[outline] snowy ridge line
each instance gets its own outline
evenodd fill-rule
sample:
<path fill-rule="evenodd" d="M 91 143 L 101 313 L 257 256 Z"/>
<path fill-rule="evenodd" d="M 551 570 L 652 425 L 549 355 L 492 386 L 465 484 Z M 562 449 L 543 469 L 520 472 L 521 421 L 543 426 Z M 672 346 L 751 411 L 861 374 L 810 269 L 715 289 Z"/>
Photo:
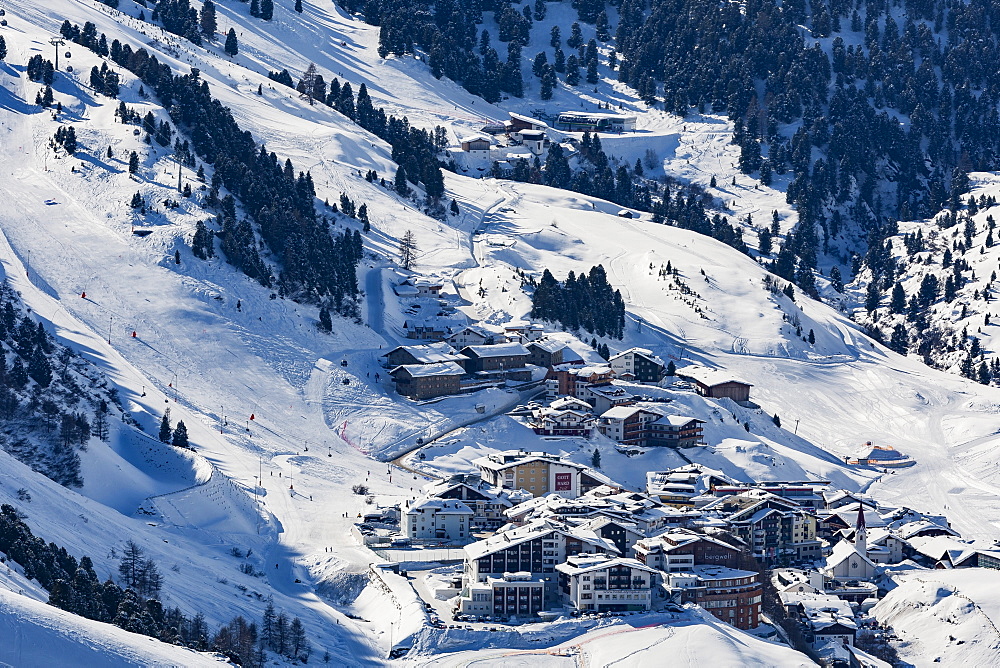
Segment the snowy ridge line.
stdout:
<path fill-rule="evenodd" d="M 392 603 L 399 610 L 403 609 L 401 605 L 390 586 L 385 581 L 380 573 L 375 569 L 374 564 L 369 564 L 369 580 L 384 593 L 389 596 Z"/>
<path fill-rule="evenodd" d="M 404 647 L 409 650 L 415 643 L 417 636 L 429 624 L 429 615 L 409 581 L 401 576 L 391 572 L 380 573 L 373 562 L 369 567 L 369 580 L 379 590 L 386 595 L 397 610 L 397 620 L 393 623 L 390 619 L 390 653 L 397 647 Z M 396 630 L 399 635 L 392 640 L 392 630 Z M 407 601 L 401 600 L 401 596 L 411 599 Z M 398 580 L 394 587 L 393 580 Z"/>

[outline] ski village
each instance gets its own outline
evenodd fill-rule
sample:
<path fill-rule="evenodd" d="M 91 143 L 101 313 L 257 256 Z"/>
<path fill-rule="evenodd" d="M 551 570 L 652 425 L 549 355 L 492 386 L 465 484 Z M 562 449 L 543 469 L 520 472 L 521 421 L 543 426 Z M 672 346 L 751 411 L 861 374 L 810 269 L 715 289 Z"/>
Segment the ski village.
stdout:
<path fill-rule="evenodd" d="M 396 392 L 420 404 L 465 395 L 470 403 L 485 387 L 503 389 L 517 405 L 504 412 L 502 438 L 493 436 L 489 454 L 473 458 L 460 456 L 477 441 L 476 424 L 489 418 L 482 402 L 466 427 L 414 441 L 415 448 L 392 462 L 385 473 L 413 483 L 404 499 L 372 494 L 364 482 L 353 487 L 366 503 L 350 533 L 384 560 L 372 563 L 372 576 L 401 602 L 426 611 L 429 626 L 442 630 L 496 631 L 567 619 L 586 621 L 659 612 L 677 620 L 690 616 L 691 604 L 740 630 L 800 648 L 825 666 L 891 666 L 891 626 L 879 622 L 872 609 L 903 582 L 935 569 L 1000 568 L 1000 544 L 964 539 L 943 515 L 880 504 L 872 497 L 821 479 L 737 479 L 706 463 L 728 436 L 765 420 L 778 429 L 781 420 L 752 401 L 752 383 L 718 369 L 661 357 L 648 349 L 601 350 L 569 334 L 527 320 L 492 325 L 463 318 L 459 291 L 445 281 L 402 272 L 388 273 L 404 327 L 396 333 L 404 343 L 378 355 Z M 645 485 L 623 485 L 602 469 L 603 452 L 638 459 L 657 451 L 675 467 L 645 472 Z M 915 463 L 891 447 L 866 442 L 844 463 L 888 476 Z M 392 649 L 401 655 L 410 649 L 403 639 Z"/>
<path fill-rule="evenodd" d="M 1000 342 L 995 302 L 1000 256 L 994 211 L 1000 198 L 999 13 L 986 2 L 585 0 L 0 0 L 0 666 L 536 666 L 551 668 L 675 666 L 872 668 L 1000 665 Z"/>

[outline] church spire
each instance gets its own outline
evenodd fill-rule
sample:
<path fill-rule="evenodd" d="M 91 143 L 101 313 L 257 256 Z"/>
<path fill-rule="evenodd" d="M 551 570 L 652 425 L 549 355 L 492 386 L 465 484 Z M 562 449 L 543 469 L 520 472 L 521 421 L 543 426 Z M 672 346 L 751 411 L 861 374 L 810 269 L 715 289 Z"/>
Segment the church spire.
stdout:
<path fill-rule="evenodd" d="M 856 525 L 855 540 L 855 547 L 860 554 L 867 556 L 867 537 L 866 524 L 864 512 L 864 504 L 860 503 Z"/>

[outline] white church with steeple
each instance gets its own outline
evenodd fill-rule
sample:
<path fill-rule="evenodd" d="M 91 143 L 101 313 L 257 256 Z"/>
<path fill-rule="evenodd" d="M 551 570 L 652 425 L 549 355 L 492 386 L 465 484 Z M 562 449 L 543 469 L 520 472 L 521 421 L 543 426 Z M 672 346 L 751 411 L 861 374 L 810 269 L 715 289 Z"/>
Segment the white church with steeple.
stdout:
<path fill-rule="evenodd" d="M 870 580 L 876 576 L 876 565 L 868 556 L 866 523 L 864 513 L 864 506 L 860 505 L 853 543 L 844 539 L 835 545 L 831 554 L 827 557 L 823 572 L 828 577 L 840 580 Z"/>

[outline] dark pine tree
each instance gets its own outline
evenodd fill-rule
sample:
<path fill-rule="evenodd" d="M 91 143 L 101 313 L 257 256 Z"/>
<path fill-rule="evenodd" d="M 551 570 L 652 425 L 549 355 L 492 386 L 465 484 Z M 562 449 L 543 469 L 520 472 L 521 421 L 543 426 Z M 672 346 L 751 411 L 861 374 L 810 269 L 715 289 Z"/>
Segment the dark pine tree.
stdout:
<path fill-rule="evenodd" d="M 228 32 L 224 47 L 225 53 L 232 57 L 238 53 L 238 42 L 235 30 L 231 27 Z"/>
<path fill-rule="evenodd" d="M 328 333 L 332 331 L 332 318 L 329 309 L 324 305 L 319 310 L 319 328 L 323 331 Z"/>
<path fill-rule="evenodd" d="M 404 197 L 408 196 L 410 193 L 410 188 L 407 181 L 407 173 L 404 166 L 400 165 L 397 170 L 394 180 L 394 186 L 397 193 Z"/>
<path fill-rule="evenodd" d="M 217 30 L 217 20 L 215 4 L 210 0 L 205 0 L 202 6 L 200 14 L 199 26 L 202 34 L 211 39 Z"/>
<path fill-rule="evenodd" d="M 190 448 L 187 429 L 185 424 L 182 420 L 177 423 L 172 435 L 172 446 L 183 448 Z"/>
<path fill-rule="evenodd" d="M 172 438 L 172 430 L 170 420 L 170 410 L 168 406 L 162 417 L 159 429 L 159 433 L 158 436 L 160 441 L 164 443 L 170 443 Z"/>

